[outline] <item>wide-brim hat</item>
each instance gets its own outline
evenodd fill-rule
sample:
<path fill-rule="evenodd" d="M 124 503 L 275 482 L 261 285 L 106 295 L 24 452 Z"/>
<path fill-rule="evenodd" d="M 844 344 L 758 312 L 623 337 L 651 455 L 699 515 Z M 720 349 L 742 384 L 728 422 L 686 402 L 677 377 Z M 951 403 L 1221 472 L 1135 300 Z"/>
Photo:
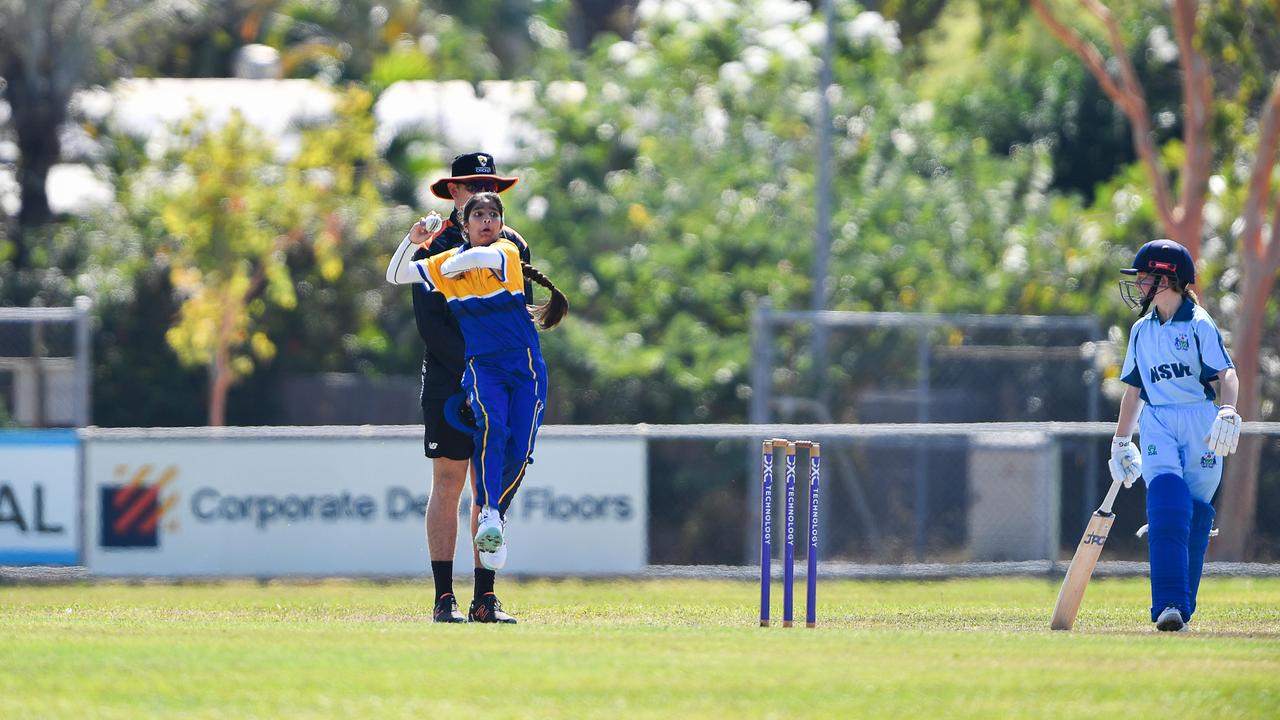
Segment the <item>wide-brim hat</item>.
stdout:
<path fill-rule="evenodd" d="M 448 183 L 460 183 L 475 180 L 486 180 L 495 182 L 499 193 L 504 192 L 518 182 L 518 178 L 505 177 L 498 175 L 495 161 L 491 154 L 480 152 L 457 155 L 452 161 L 450 177 L 439 179 L 429 187 L 436 197 L 448 200 L 452 199 L 448 189 Z"/>

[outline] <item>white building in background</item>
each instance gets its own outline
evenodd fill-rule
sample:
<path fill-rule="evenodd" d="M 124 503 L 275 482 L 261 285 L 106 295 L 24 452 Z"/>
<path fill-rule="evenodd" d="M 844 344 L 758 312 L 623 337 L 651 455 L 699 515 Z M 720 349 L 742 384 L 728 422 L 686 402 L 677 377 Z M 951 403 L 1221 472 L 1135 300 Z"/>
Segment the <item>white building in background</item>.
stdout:
<path fill-rule="evenodd" d="M 160 79 L 121 79 L 109 89 L 95 88 L 78 91 L 71 102 L 73 119 L 63 131 L 63 162 L 51 170 L 47 187 L 51 209 L 58 213 L 71 213 L 109 204 L 114 194 L 104 175 L 94 168 L 101 148 L 77 121 L 83 121 L 146 140 L 150 147 L 161 149 L 174 126 L 200 112 L 214 125 L 225 123 L 236 110 L 252 125 L 276 142 L 279 153 L 286 157 L 298 149 L 298 126 L 322 124 L 333 116 L 336 99 L 332 86 L 311 80 L 222 78 Z M 523 116 L 539 103 L 534 81 L 483 81 L 477 87 L 466 81 L 406 81 L 393 84 L 379 96 L 374 108 L 378 148 L 385 151 L 397 137 L 408 132 L 427 140 L 424 149 L 445 171 L 454 153 L 483 149 L 496 155 L 504 172 L 510 172 L 521 163 L 552 150 L 552 144 Z M 14 216 L 20 206 L 16 178 L 17 147 L 13 142 L 0 141 L 0 211 Z M 547 94 L 557 102 L 578 103 L 585 101 L 585 89 L 579 82 L 552 83 Z M 0 125 L 9 117 L 9 106 L 0 101 Z"/>
<path fill-rule="evenodd" d="M 282 154 L 296 149 L 296 126 L 324 123 L 333 116 L 336 98 L 330 87 L 308 80 L 252 80 L 227 78 L 174 79 L 173 78 L 121 80 L 109 90 L 101 89 L 79 93 L 73 102 L 88 120 L 104 124 L 109 130 L 162 143 L 174 126 L 200 112 L 213 126 L 222 126 L 237 111 L 253 126 L 282 145 Z"/>
<path fill-rule="evenodd" d="M 526 118 L 528 112 L 539 104 L 535 81 L 481 81 L 476 89 L 466 81 L 404 81 L 391 85 L 379 98 L 374 109 L 379 147 L 386 148 L 395 137 L 407 132 L 415 132 L 435 138 L 450 149 L 450 159 L 453 153 L 483 148 L 494 155 L 503 168 L 551 152 L 550 138 L 544 137 Z M 552 82 L 547 89 L 547 99 L 551 102 L 579 104 L 586 100 L 586 89 L 580 82 Z"/>

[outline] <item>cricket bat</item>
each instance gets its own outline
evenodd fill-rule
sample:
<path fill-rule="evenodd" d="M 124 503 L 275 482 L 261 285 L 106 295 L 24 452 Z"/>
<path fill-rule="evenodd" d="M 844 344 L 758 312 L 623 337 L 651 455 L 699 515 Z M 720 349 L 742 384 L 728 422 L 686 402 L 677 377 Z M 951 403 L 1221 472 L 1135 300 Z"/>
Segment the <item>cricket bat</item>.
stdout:
<path fill-rule="evenodd" d="M 1055 606 L 1051 622 L 1051 630 L 1068 630 L 1072 629 L 1088 583 L 1095 568 L 1115 518 L 1111 508 L 1121 486 L 1121 481 L 1113 481 L 1102 503 L 1092 515 L 1067 571 Z"/>

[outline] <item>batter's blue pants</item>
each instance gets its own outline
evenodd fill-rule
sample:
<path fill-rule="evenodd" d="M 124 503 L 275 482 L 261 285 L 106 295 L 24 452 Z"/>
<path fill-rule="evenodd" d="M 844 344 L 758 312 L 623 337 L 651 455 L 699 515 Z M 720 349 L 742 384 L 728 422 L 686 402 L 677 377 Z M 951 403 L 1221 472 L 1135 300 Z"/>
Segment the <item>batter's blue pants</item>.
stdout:
<path fill-rule="evenodd" d="M 1185 620 L 1191 617 L 1191 601 L 1188 577 L 1190 566 L 1189 543 L 1193 512 L 1193 501 L 1186 482 L 1178 475 L 1167 473 L 1153 477 L 1148 483 L 1147 512 L 1149 525 L 1148 542 L 1152 603 L 1150 611 L 1153 623 L 1167 606 L 1177 607 Z"/>

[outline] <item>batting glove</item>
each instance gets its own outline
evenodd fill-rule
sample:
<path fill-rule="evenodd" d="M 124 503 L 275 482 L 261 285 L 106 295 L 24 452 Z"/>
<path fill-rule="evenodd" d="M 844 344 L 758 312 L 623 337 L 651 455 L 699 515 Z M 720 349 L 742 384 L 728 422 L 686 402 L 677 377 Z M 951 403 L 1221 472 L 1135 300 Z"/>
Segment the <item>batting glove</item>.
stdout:
<path fill-rule="evenodd" d="M 1110 461 L 1108 465 L 1113 481 L 1122 482 L 1125 488 L 1129 488 L 1142 475 L 1141 456 L 1136 446 L 1127 438 L 1115 437 L 1113 441 Z"/>
<path fill-rule="evenodd" d="M 1224 457 L 1237 450 L 1242 420 L 1232 405 L 1222 405 L 1210 428 L 1208 436 L 1206 436 L 1205 441 L 1209 449 L 1219 456 Z"/>

